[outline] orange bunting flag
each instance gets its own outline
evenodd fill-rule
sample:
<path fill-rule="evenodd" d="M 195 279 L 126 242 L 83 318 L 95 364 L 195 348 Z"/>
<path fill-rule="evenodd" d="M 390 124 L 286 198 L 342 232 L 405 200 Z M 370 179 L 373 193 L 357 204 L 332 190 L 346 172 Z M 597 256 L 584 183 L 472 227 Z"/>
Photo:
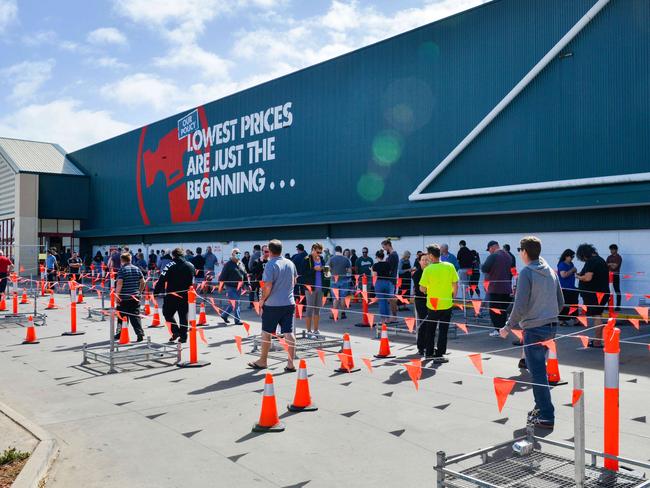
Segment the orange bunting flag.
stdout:
<path fill-rule="evenodd" d="M 602 302 L 605 294 L 604 292 L 596 292 L 596 295 L 598 303 L 599 305 Z"/>
<path fill-rule="evenodd" d="M 625 293 L 625 297 L 626 301 L 629 301 L 633 296 L 633 294 L 631 293 Z"/>
<path fill-rule="evenodd" d="M 353 296 L 349 295 L 344 298 L 345 307 L 348 309 L 350 308 L 351 301 L 352 297 Z"/>
<path fill-rule="evenodd" d="M 475 300 L 472 300 L 472 305 L 474 309 L 476 317 L 480 315 L 481 303 L 481 301 L 479 300 L 473 299 Z"/>
<path fill-rule="evenodd" d="M 255 311 L 258 316 L 261 314 L 261 308 L 259 302 L 255 301 L 254 300 L 253 304 Z"/>
<path fill-rule="evenodd" d="M 466 273 L 468 276 L 472 276 L 473 272 L 473 270 L 472 269 L 468 269 L 466 272 Z"/>
<path fill-rule="evenodd" d="M 200 340 L 205 344 L 207 345 L 208 343 L 205 336 L 204 329 L 197 329 L 199 333 Z"/>
<path fill-rule="evenodd" d="M 329 309 L 331 310 L 332 315 L 335 322 L 338 321 L 339 312 L 338 309 L 333 308 Z"/>
<path fill-rule="evenodd" d="M 517 339 L 521 342 L 523 342 L 523 331 L 521 330 L 515 329 L 511 329 L 510 332 L 517 337 Z"/>
<path fill-rule="evenodd" d="M 378 300 L 378 298 L 374 297 L 375 298 L 371 298 L 368 302 L 368 305 L 371 305 L 377 302 Z"/>
<path fill-rule="evenodd" d="M 373 371 L 372 363 L 370 359 L 366 358 L 362 358 L 362 360 L 368 369 L 371 374 Z"/>
<path fill-rule="evenodd" d="M 232 299 L 230 299 L 229 302 L 233 310 L 236 309 L 236 300 Z"/>
<path fill-rule="evenodd" d="M 320 360 L 321 360 L 322 364 L 325 365 L 325 353 L 323 350 L 317 349 L 316 351 Z"/>
<path fill-rule="evenodd" d="M 639 319 L 631 319 L 631 318 L 627 320 L 638 330 L 639 330 L 640 326 L 640 322 Z"/>
<path fill-rule="evenodd" d="M 469 287 L 472 292 L 475 293 L 476 291 L 477 286 L 473 284 L 471 285 L 469 286 L 471 287 Z"/>
<path fill-rule="evenodd" d="M 589 326 L 588 325 L 588 318 L 585 316 L 579 316 L 575 318 L 585 327 Z"/>
<path fill-rule="evenodd" d="M 234 336 L 236 346 L 241 356 L 242 353 L 242 337 L 240 336 Z"/>
<path fill-rule="evenodd" d="M 338 281 L 339 276 L 337 275 L 333 275 L 333 282 L 335 283 L 339 282 Z"/>
<path fill-rule="evenodd" d="M 466 325 L 462 323 L 456 323 L 456 326 L 466 334 L 468 334 L 468 330 Z"/>
<path fill-rule="evenodd" d="M 495 308 L 490 308 L 490 312 L 491 311 L 496 314 L 499 315 L 503 314 L 501 313 L 503 312 L 499 309 Z"/>
<path fill-rule="evenodd" d="M 464 305 L 462 303 L 458 302 L 459 303 L 454 303 L 454 306 L 458 307 L 462 312 L 464 309 Z"/>
<path fill-rule="evenodd" d="M 306 289 L 309 293 L 312 293 L 312 286 L 307 284 L 304 285 Z"/>
<path fill-rule="evenodd" d="M 517 277 L 518 274 L 517 269 L 516 267 L 512 267 L 511 270 L 510 270 L 513 277 Z"/>
<path fill-rule="evenodd" d="M 582 343 L 582 347 L 585 348 L 589 347 L 588 346 L 589 341 L 589 337 L 584 335 L 575 336 L 580 339 Z"/>
<path fill-rule="evenodd" d="M 300 303 L 297 303 L 296 306 L 297 315 L 299 319 L 302 319 L 303 314 L 303 310 L 305 305 Z"/>
<path fill-rule="evenodd" d="M 412 333 L 414 332 L 415 324 L 415 318 L 413 317 L 405 317 L 404 320 L 408 329 L 410 330 L 408 331 Z"/>
<path fill-rule="evenodd" d="M 484 288 L 487 293 L 490 283 L 490 281 L 486 280 L 483 283 Z"/>
<path fill-rule="evenodd" d="M 623 275 L 623 279 L 628 279 L 632 278 L 632 275 L 626 274 L 627 275 Z"/>
<path fill-rule="evenodd" d="M 340 293 L 338 288 L 332 288 L 331 290 L 333 295 L 337 301 L 338 299 L 339 301 L 339 293 Z"/>
<path fill-rule="evenodd" d="M 366 316 L 370 327 L 371 329 L 374 325 L 374 320 L 375 314 L 369 313 L 366 314 Z"/>
<path fill-rule="evenodd" d="M 501 412 L 506 402 L 508 396 L 512 390 L 515 384 L 515 380 L 506 379 L 497 377 L 493 379 L 494 388 L 497 399 L 497 401 L 499 412 Z"/>
<path fill-rule="evenodd" d="M 396 289 L 400 290 L 402 283 L 402 278 L 398 277 L 396 281 Z"/>
<path fill-rule="evenodd" d="M 541 344 L 556 354 L 557 354 L 557 351 L 555 341 L 551 339 L 544 341 Z"/>
<path fill-rule="evenodd" d="M 328 297 L 324 296 L 322 298 L 322 307 L 325 307 L 325 305 L 327 302 L 327 298 Z"/>
<path fill-rule="evenodd" d="M 240 290 L 242 288 L 243 282 L 239 281 L 241 282 L 238 282 L 237 286 L 237 290 Z"/>
<path fill-rule="evenodd" d="M 285 339 L 281 337 L 279 337 L 278 340 L 283 349 L 288 353 L 289 351 L 289 347 Z"/>
<path fill-rule="evenodd" d="M 166 322 L 166 326 L 170 335 L 173 335 L 171 326 L 170 322 Z"/>
<path fill-rule="evenodd" d="M 244 328 L 246 331 L 247 335 L 250 335 L 250 324 L 246 322 L 242 322 L 242 324 Z"/>
<path fill-rule="evenodd" d="M 219 282 L 218 287 L 218 292 L 221 293 L 223 289 L 224 285 L 224 282 Z"/>
<path fill-rule="evenodd" d="M 430 297 L 429 300 L 434 310 L 437 310 L 438 302 L 438 298 L 436 297 Z"/>
<path fill-rule="evenodd" d="M 577 307 L 573 306 L 571 308 L 570 306 L 568 313 L 569 315 L 573 315 L 577 310 Z"/>
<path fill-rule="evenodd" d="M 572 406 L 576 406 L 575 405 L 580 399 L 582 397 L 583 391 L 582 389 L 576 389 L 574 388 L 572 392 Z"/>
<path fill-rule="evenodd" d="M 474 353 L 476 354 L 472 354 L 468 355 L 468 356 L 472 362 L 477 371 L 481 374 L 483 374 L 482 357 L 480 353 Z"/>
<path fill-rule="evenodd" d="M 419 386 L 418 382 L 421 377 L 422 370 L 421 361 L 420 359 L 412 359 L 410 364 L 404 364 L 403 366 L 405 367 L 410 378 L 413 382 L 416 390 L 419 390 Z"/>
<path fill-rule="evenodd" d="M 348 356 L 346 354 L 342 353 L 337 353 L 337 355 L 341 363 L 341 369 L 346 369 L 349 371 L 350 369 Z"/>
<path fill-rule="evenodd" d="M 261 280 L 259 282 L 260 289 L 263 289 L 265 286 L 265 282 Z"/>
<path fill-rule="evenodd" d="M 378 275 L 373 275 L 372 279 L 373 287 L 375 287 L 376 286 L 377 276 Z"/>
<path fill-rule="evenodd" d="M 642 307 L 638 306 L 640 307 L 635 307 L 635 309 L 644 320 L 647 323 L 649 319 L 649 308 L 647 307 Z"/>

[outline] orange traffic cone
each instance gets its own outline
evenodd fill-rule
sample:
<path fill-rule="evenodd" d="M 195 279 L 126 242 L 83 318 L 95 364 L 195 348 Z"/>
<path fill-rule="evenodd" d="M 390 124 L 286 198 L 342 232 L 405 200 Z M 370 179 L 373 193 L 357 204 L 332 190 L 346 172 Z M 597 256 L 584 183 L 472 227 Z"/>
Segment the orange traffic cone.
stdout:
<path fill-rule="evenodd" d="M 388 336 L 387 328 L 386 324 L 382 324 L 380 344 L 379 350 L 378 354 L 373 357 L 378 358 L 394 358 L 395 356 L 391 354 L 389 341 Z"/>
<path fill-rule="evenodd" d="M 0 311 L 7 311 L 6 298 L 5 294 L 2 294 L 0 300 Z"/>
<path fill-rule="evenodd" d="M 199 318 L 197 324 L 198 325 L 208 325 L 206 314 L 206 310 L 205 305 L 206 304 L 202 303 L 200 305 L 200 311 Z"/>
<path fill-rule="evenodd" d="M 52 309 L 56 309 L 58 308 L 55 303 L 54 294 L 54 290 L 51 289 L 50 292 L 50 298 L 48 304 L 46 308 L 48 310 Z"/>
<path fill-rule="evenodd" d="M 350 342 L 350 338 L 348 333 L 344 333 L 343 338 L 343 344 L 342 351 L 339 357 L 341 358 L 341 367 L 335 370 L 335 372 L 342 373 L 350 373 L 360 371 L 359 368 L 354 369 L 354 362 Z"/>
<path fill-rule="evenodd" d="M 153 328 L 160 327 L 161 325 L 160 317 L 160 313 L 157 301 L 153 297 L 154 306 L 154 310 L 153 319 L 151 324 L 148 328 Z"/>
<path fill-rule="evenodd" d="M 557 356 L 557 351 L 555 347 L 549 347 L 546 365 L 548 381 L 550 385 L 555 386 L 562 384 L 566 384 L 566 382 L 562 383 L 559 368 L 559 364 Z"/>
<path fill-rule="evenodd" d="M 319 409 L 312 402 L 310 394 L 306 363 L 305 359 L 301 359 L 299 365 L 298 374 L 294 399 L 292 404 L 288 405 L 288 410 L 293 412 L 308 411 L 314 411 Z"/>
<path fill-rule="evenodd" d="M 147 293 L 145 297 L 144 315 L 148 317 L 151 313 L 150 301 L 150 297 L 148 293 Z"/>
<path fill-rule="evenodd" d="M 25 288 L 23 288 L 23 291 L 21 299 L 20 304 L 27 304 L 29 303 L 27 293 Z"/>
<path fill-rule="evenodd" d="M 278 432 L 286 430 L 284 424 L 280 422 L 277 410 L 277 405 L 274 392 L 274 388 L 273 377 L 271 373 L 267 373 L 265 379 L 265 383 L 263 395 L 262 406 L 259 421 L 253 426 L 252 431 L 255 432 Z"/>
<path fill-rule="evenodd" d="M 129 328 L 128 330 L 129 325 L 128 318 L 122 316 L 118 313 L 117 315 L 120 322 L 119 344 L 124 345 L 130 343 Z"/>
<path fill-rule="evenodd" d="M 83 289 L 82 286 L 78 285 L 77 304 L 82 304 L 86 303 L 84 301 Z"/>
<path fill-rule="evenodd" d="M 12 305 L 13 313 L 14 315 L 18 313 L 18 295 L 14 290 L 12 300 Z"/>
<path fill-rule="evenodd" d="M 27 327 L 25 340 L 21 343 L 24 344 L 38 344 L 39 342 L 37 339 L 35 329 L 33 322 L 33 317 L 30 315 L 28 318 L 28 327 Z"/>

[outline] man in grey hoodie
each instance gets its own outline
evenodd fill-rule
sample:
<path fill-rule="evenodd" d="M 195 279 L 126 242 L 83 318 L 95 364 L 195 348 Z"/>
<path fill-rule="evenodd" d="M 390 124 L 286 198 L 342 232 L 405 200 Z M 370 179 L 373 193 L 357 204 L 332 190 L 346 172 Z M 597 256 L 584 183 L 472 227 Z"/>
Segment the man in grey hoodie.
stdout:
<path fill-rule="evenodd" d="M 525 266 L 520 273 L 513 308 L 506 324 L 500 331 L 501 338 L 506 338 L 510 330 L 510 324 L 519 324 L 524 333 L 524 349 L 527 367 L 532 376 L 532 386 L 536 407 L 528 414 L 528 422 L 538 427 L 552 429 L 554 425 L 554 409 L 551 398 L 546 369 L 546 346 L 542 343 L 555 337 L 559 313 L 565 305 L 557 274 L 540 256 L 541 252 L 541 242 L 537 237 L 529 236 L 521 239 L 519 253 Z"/>

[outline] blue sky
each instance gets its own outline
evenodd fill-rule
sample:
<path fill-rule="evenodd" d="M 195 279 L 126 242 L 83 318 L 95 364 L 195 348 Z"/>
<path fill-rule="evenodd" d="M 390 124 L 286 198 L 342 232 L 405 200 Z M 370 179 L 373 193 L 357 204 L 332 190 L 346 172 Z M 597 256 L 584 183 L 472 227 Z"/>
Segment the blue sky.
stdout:
<path fill-rule="evenodd" d="M 0 135 L 56 142 L 71 151 L 189 108 L 218 98 L 483 3 L 488 0 L 183 0 L 60 0 L 53 2 L 38 0 L 0 0 Z"/>

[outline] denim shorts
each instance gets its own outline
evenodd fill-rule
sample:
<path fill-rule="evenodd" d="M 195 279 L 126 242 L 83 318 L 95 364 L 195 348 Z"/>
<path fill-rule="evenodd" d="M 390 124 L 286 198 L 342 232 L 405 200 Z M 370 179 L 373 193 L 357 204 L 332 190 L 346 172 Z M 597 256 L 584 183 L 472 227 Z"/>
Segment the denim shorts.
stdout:
<path fill-rule="evenodd" d="M 295 305 L 281 306 L 272 306 L 264 305 L 262 309 L 262 331 L 272 334 L 275 334 L 278 325 L 280 325 L 282 334 L 293 333 L 293 325 L 295 309 Z"/>
<path fill-rule="evenodd" d="M 332 279 L 330 285 L 333 290 L 335 288 L 339 290 L 339 298 L 342 299 L 346 297 L 350 292 L 350 282 L 348 278 L 343 276 L 339 276 L 337 281 L 335 282 L 333 278 Z M 334 293 L 330 294 L 334 297 Z"/>

